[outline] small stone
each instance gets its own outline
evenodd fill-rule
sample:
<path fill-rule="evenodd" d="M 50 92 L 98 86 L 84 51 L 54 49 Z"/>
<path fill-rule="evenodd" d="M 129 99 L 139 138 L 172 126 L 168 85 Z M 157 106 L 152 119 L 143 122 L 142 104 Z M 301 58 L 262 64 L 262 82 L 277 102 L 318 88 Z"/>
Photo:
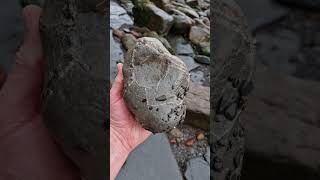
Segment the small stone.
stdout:
<path fill-rule="evenodd" d="M 192 147 L 195 141 L 193 138 L 191 138 L 185 141 L 185 145 L 189 147 Z"/>
<path fill-rule="evenodd" d="M 196 55 L 194 58 L 197 62 L 203 64 L 210 65 L 210 57 L 202 55 Z"/>
<path fill-rule="evenodd" d="M 177 144 L 177 142 L 176 138 L 174 138 L 170 140 L 170 144 Z"/>
<path fill-rule="evenodd" d="M 135 31 L 131 31 L 131 34 L 135 36 L 136 38 L 140 38 L 141 36 L 141 34 Z"/>
<path fill-rule="evenodd" d="M 204 139 L 205 137 L 205 135 L 203 131 L 199 131 L 198 133 L 197 131 L 196 138 L 199 142 L 200 141 Z"/>
<path fill-rule="evenodd" d="M 113 34 L 114 35 L 120 39 L 124 36 L 125 33 L 123 31 L 116 29 L 114 29 L 112 30 Z"/>
<path fill-rule="evenodd" d="M 124 34 L 124 35 L 121 39 L 122 44 L 126 50 L 128 50 L 134 47 L 136 43 L 136 38 L 131 34 Z"/>
<path fill-rule="evenodd" d="M 175 128 L 171 130 L 169 134 L 176 138 L 179 138 L 183 136 L 183 133 L 177 128 Z"/>

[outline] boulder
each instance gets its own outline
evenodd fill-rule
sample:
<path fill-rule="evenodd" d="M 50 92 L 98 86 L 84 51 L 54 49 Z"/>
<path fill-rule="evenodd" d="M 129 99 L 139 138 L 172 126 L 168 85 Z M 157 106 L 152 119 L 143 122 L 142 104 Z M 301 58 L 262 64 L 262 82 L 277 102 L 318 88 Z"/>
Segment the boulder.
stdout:
<path fill-rule="evenodd" d="M 186 100 L 187 108 L 187 113 L 185 121 L 185 123 L 189 124 L 193 126 L 201 128 L 207 130 L 209 129 L 210 108 L 210 88 L 208 87 L 198 85 L 191 83 L 190 86 L 189 90 L 185 99 Z"/>
<path fill-rule="evenodd" d="M 169 31 L 173 23 L 173 17 L 158 7 L 154 4 L 150 2 L 146 3 L 141 3 L 136 5 L 133 9 L 133 13 L 134 19 L 136 24 L 143 27 L 143 26 L 147 27 L 152 30 L 156 31 L 161 34 L 167 34 Z"/>
<path fill-rule="evenodd" d="M 173 32 L 177 34 L 181 34 L 188 33 L 192 25 L 195 23 L 193 19 L 188 16 L 184 13 L 181 12 L 177 10 L 173 10 L 174 14 L 172 15 L 174 19 L 173 28 L 174 31 Z"/>
<path fill-rule="evenodd" d="M 184 98 L 188 90 L 190 78 L 186 65 L 177 57 L 170 54 L 160 41 L 154 38 L 145 37 L 137 40 L 137 42 L 134 48 L 129 50 L 126 57 L 123 70 L 124 78 L 124 98 L 129 108 L 135 115 L 137 119 L 144 128 L 154 133 L 157 133 L 171 130 L 184 120 L 186 109 Z"/>

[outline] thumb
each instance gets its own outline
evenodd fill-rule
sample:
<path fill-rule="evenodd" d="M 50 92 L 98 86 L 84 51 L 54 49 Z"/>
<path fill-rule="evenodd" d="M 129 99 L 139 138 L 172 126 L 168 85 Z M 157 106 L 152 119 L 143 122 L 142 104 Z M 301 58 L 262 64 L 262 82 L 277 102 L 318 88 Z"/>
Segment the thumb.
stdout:
<path fill-rule="evenodd" d="M 111 104 L 115 101 L 120 98 L 122 98 L 122 93 L 124 84 L 123 79 L 123 71 L 122 73 L 123 64 L 119 63 L 118 65 L 117 63 L 118 73 L 116 77 L 114 82 L 110 91 L 110 102 Z"/>

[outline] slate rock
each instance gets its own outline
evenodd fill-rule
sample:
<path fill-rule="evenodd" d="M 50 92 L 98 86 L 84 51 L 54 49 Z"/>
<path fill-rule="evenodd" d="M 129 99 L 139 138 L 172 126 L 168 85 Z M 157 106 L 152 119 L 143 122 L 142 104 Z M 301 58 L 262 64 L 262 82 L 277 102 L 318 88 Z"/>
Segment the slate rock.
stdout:
<path fill-rule="evenodd" d="M 167 34 L 172 26 L 173 22 L 173 17 L 158 7 L 154 4 L 150 2 L 148 3 L 141 3 L 137 5 L 133 8 L 133 13 L 134 19 L 136 24 L 143 27 L 143 26 L 147 27 L 152 30 L 156 31 L 161 34 Z"/>
<path fill-rule="evenodd" d="M 203 64 L 210 65 L 210 57 L 202 55 L 196 55 L 194 58 L 197 62 Z"/>
<path fill-rule="evenodd" d="M 184 56 L 179 55 L 178 57 L 185 63 L 187 67 L 189 72 L 194 69 L 200 66 L 199 64 L 195 62 L 194 58 L 193 58 L 189 56 L 186 56 L 182 55 Z"/>
<path fill-rule="evenodd" d="M 186 40 L 181 36 L 169 36 L 168 39 L 172 47 L 175 52 L 176 55 L 186 56 L 190 56 L 193 57 L 194 55 L 194 51 L 192 47 L 188 41 Z"/>
<path fill-rule="evenodd" d="M 129 108 L 133 113 L 144 128 L 149 130 L 154 133 L 157 133 L 171 130 L 184 120 L 186 109 L 184 98 L 188 90 L 190 78 L 186 65 L 177 57 L 170 54 L 168 50 L 164 47 L 160 41 L 154 38 L 145 37 L 137 40 L 137 42 L 134 48 L 129 50 L 126 57 L 123 70 L 124 76 L 124 98 Z"/>
<path fill-rule="evenodd" d="M 185 174 L 185 178 L 188 180 L 209 180 L 210 178 L 210 166 L 208 162 L 207 162 L 202 158 L 196 158 L 189 160 L 187 163 L 186 171 Z"/>
<path fill-rule="evenodd" d="M 123 24 L 127 24 L 132 25 L 133 23 L 132 19 L 130 17 L 124 8 L 122 7 L 116 2 L 112 0 L 111 2 L 110 0 L 110 27 L 114 29 L 116 29 L 120 28 Z"/>
<path fill-rule="evenodd" d="M 142 144 L 137 147 L 129 156 L 125 164 L 120 171 L 116 179 L 117 180 L 151 180 L 183 180 L 183 179 L 176 161 L 167 138 L 165 134 L 161 133 L 162 134 L 157 134 L 150 137 Z"/>

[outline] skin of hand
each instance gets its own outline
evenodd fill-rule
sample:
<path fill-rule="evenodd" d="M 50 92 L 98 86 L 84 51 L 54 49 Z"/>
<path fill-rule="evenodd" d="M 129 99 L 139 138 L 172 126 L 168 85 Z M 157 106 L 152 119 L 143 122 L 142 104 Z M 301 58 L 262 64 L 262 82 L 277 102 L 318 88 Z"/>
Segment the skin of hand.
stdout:
<path fill-rule="evenodd" d="M 122 69 L 123 65 L 118 63 L 118 73 L 110 91 L 110 179 L 114 180 L 118 173 L 120 169 L 126 160 L 130 152 L 140 144 L 146 140 L 152 133 L 146 130 L 136 121 L 134 116 L 129 110 L 123 98 L 123 86 L 124 86 Z"/>
<path fill-rule="evenodd" d="M 43 78 L 43 58 L 42 45 L 39 32 L 39 19 L 41 12 L 41 8 L 30 4 L 23 9 L 23 14 L 26 30 L 23 43 L 18 51 L 16 55 L 15 63 L 12 70 L 8 75 L 0 91 L 0 179 L 11 180 L 16 180 L 20 179 L 27 180 L 81 180 L 78 171 L 65 156 L 50 136 L 43 122 L 43 118 L 41 114 L 41 94 Z"/>

